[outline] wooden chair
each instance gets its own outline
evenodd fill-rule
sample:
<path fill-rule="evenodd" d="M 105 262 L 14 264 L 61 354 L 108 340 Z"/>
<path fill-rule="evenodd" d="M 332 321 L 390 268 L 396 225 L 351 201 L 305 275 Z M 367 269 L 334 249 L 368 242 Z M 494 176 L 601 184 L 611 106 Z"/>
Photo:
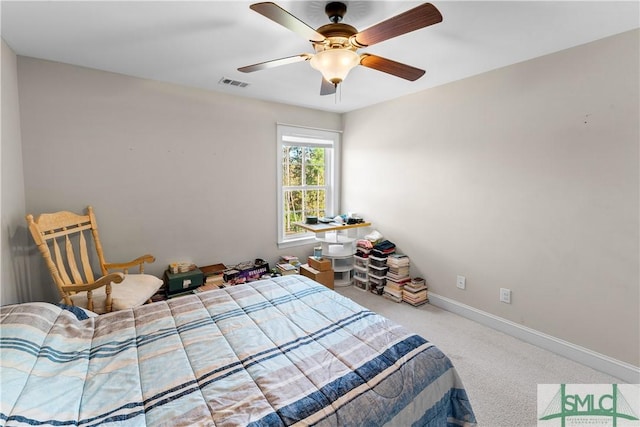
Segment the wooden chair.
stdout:
<path fill-rule="evenodd" d="M 26 216 L 29 229 L 38 248 L 44 258 L 46 264 L 65 304 L 78 306 L 100 314 L 141 305 L 150 300 L 151 296 L 157 292 L 163 282 L 159 278 L 144 273 L 144 264 L 154 262 L 155 258 L 148 254 L 126 263 L 107 263 L 105 260 L 93 209 L 90 205 L 85 216 L 66 211 L 42 214 L 36 219 L 30 214 Z M 88 242 L 92 240 L 102 274 L 96 281 L 92 269 Z M 138 267 L 139 274 L 128 274 L 129 269 Z"/>

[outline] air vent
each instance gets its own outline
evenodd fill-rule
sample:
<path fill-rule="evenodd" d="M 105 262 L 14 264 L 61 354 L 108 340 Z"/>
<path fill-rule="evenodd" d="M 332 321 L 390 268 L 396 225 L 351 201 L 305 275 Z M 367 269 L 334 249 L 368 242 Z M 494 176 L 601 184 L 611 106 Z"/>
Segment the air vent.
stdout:
<path fill-rule="evenodd" d="M 219 84 L 227 85 L 232 86 L 239 87 L 243 88 L 248 86 L 250 84 L 248 83 L 231 79 L 223 77 L 224 78 L 220 79 Z"/>

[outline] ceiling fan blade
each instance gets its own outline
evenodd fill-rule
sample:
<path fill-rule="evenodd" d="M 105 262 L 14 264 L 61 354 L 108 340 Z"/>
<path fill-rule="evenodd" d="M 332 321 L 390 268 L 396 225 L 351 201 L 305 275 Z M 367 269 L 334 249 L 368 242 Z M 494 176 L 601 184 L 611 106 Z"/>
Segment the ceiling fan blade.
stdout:
<path fill-rule="evenodd" d="M 336 92 L 336 85 L 335 85 L 323 78 L 322 77 L 322 82 L 321 86 L 320 95 L 328 95 L 335 94 Z"/>
<path fill-rule="evenodd" d="M 277 59 L 259 63 L 238 68 L 238 71 L 247 73 L 257 71 L 268 69 L 280 66 L 308 60 L 313 56 L 305 53 L 299 55 Z"/>
<path fill-rule="evenodd" d="M 324 36 L 316 31 L 305 23 L 294 16 L 284 9 L 272 2 L 263 2 L 250 5 L 250 8 L 260 14 L 294 32 L 297 33 L 310 41 L 320 42 L 326 39 Z"/>
<path fill-rule="evenodd" d="M 363 47 L 368 46 L 408 33 L 421 28 L 441 22 L 443 20 L 442 16 L 436 7 L 429 3 L 426 3 L 374 25 L 356 34 L 355 39 L 356 44 Z"/>
<path fill-rule="evenodd" d="M 424 70 L 375 55 L 367 54 L 363 54 L 361 57 L 360 65 L 393 75 L 407 80 L 414 81 L 426 74 Z"/>

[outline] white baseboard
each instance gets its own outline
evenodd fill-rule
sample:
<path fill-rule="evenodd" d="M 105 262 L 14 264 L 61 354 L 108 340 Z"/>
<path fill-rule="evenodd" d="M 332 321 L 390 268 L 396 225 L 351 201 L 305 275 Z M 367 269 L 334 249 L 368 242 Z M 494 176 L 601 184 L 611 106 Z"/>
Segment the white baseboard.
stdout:
<path fill-rule="evenodd" d="M 632 384 L 640 384 L 640 368 L 552 336 L 480 310 L 451 299 L 429 292 L 429 300 L 431 304 L 512 336 L 597 370 L 615 377 Z"/>

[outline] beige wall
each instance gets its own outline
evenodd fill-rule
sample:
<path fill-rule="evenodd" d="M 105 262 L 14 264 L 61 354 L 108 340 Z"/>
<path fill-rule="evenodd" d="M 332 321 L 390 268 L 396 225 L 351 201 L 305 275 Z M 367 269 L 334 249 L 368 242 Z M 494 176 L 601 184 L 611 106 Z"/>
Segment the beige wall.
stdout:
<path fill-rule="evenodd" d="M 634 31 L 512 66 L 344 115 L 343 208 L 361 213 L 411 257 L 413 273 L 426 276 L 432 292 L 636 366 L 640 365 L 639 273 L 639 31 Z M 512 305 L 499 302 L 499 287 L 512 289 Z M 467 290 L 456 289 L 456 275 L 467 276 Z"/>
<path fill-rule="evenodd" d="M 19 56 L 18 67 L 27 212 L 34 213 L 62 210 L 82 211 L 89 203 L 95 208 L 106 256 L 110 261 L 127 260 L 151 251 L 158 260 L 148 271 L 160 275 L 170 261 L 190 260 L 200 265 L 222 262 L 232 264 L 260 257 L 272 263 L 285 251 L 278 251 L 276 243 L 276 121 L 337 130 L 341 124 L 339 115 L 220 94 Z M 301 256 L 312 253 L 310 246 L 285 252 Z M 33 263 L 42 268 L 43 263 L 35 253 Z M 48 288 L 49 280 L 45 273 L 41 283 Z"/>
<path fill-rule="evenodd" d="M 38 293 L 33 291 L 33 285 L 28 278 L 27 236 L 24 224 L 25 200 L 21 143 L 20 120 L 17 73 L 17 59 L 15 54 L 3 39 L 1 45 L 1 130 L 1 143 L 0 147 L 1 167 L 1 219 L 0 236 L 2 256 L 0 260 L 1 279 L 0 290 L 0 305 L 30 300 Z"/>

